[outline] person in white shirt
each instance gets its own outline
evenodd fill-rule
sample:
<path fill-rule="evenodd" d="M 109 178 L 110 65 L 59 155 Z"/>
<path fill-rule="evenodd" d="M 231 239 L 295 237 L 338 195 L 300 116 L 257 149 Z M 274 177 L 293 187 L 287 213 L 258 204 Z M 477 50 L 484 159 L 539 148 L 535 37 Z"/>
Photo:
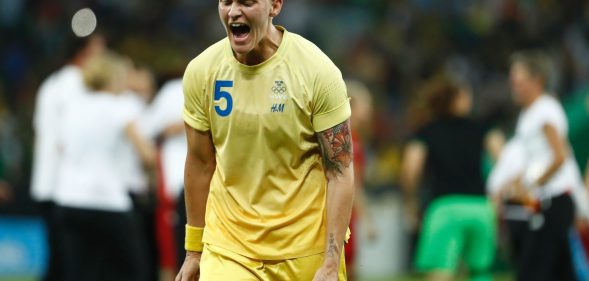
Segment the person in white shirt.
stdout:
<path fill-rule="evenodd" d="M 504 220 L 507 231 L 510 260 L 516 269 L 519 266 L 524 243 L 529 226 L 529 222 L 532 212 L 516 199 L 516 194 L 514 194 L 526 166 L 526 158 L 524 148 L 522 142 L 517 139 L 517 137 L 513 137 L 504 145 L 494 166 L 487 180 L 487 192 L 494 202 L 498 211 L 498 215 Z"/>
<path fill-rule="evenodd" d="M 133 203 L 133 214 L 140 233 L 138 238 L 142 251 L 139 256 L 141 256 L 141 268 L 146 273 L 144 281 L 154 281 L 159 280 L 160 272 L 158 256 L 158 245 L 156 229 L 156 209 L 158 201 L 156 195 L 154 187 L 155 183 L 155 167 L 146 169 L 131 140 L 127 138 L 120 147 L 119 159 L 116 163 L 120 165 L 119 170 L 122 177 L 126 178 L 126 185 Z M 155 91 L 155 79 L 152 73 L 148 68 L 141 66 L 132 66 L 127 79 L 128 89 L 122 96 L 134 104 L 134 108 L 139 108 L 142 116 L 152 101 Z"/>
<path fill-rule="evenodd" d="M 164 84 L 152 103 L 137 122 L 138 128 L 142 133 L 151 138 L 162 138 L 162 163 L 167 195 L 172 198 L 176 198 L 181 194 L 184 178 L 184 159 L 186 155 L 186 141 L 182 116 L 183 96 L 182 79 L 175 79 Z"/>
<path fill-rule="evenodd" d="M 174 79 L 164 84 L 152 103 L 138 121 L 137 124 L 140 131 L 149 138 L 161 140 L 160 161 L 161 159 L 161 171 L 160 176 L 163 177 L 163 182 L 165 194 L 167 200 L 160 200 L 160 204 L 170 201 L 174 202 L 176 206 L 175 211 L 177 218 L 174 222 L 174 227 L 176 242 L 175 248 L 177 255 L 178 269 L 181 265 L 185 257 L 184 242 L 185 232 L 185 227 L 182 222 L 186 221 L 183 186 L 184 180 L 184 164 L 187 151 L 187 146 L 184 128 L 184 122 L 182 118 L 182 111 L 184 99 L 183 94 L 182 79 Z M 177 271 L 176 267 L 173 271 Z"/>
<path fill-rule="evenodd" d="M 503 148 L 487 180 L 487 190 L 489 194 L 494 200 L 501 214 L 501 216 L 506 222 L 509 234 L 509 241 L 511 257 L 516 266 L 520 264 L 522 250 L 525 238 L 533 212 L 520 202 L 517 201 L 520 184 L 525 173 L 528 160 L 526 158 L 526 149 L 518 138 L 514 137 L 507 142 Z M 574 200 L 577 211 L 577 222 L 586 225 L 589 217 L 589 204 L 587 190 L 581 186 L 580 175 L 576 172 L 579 170 L 575 169 L 570 175 L 572 180 L 578 188 L 572 188 L 571 192 Z"/>
<path fill-rule="evenodd" d="M 150 183 L 150 175 L 151 171 L 145 168 L 130 139 L 127 139 L 120 148 L 120 161 L 117 162 L 120 164 L 120 173 L 125 179 L 130 193 L 135 197 L 149 197 L 151 192 L 149 187 Z M 146 111 L 153 97 L 155 85 L 154 78 L 149 70 L 142 68 L 138 68 L 134 66 L 130 66 L 130 70 L 127 80 L 128 89 L 121 96 L 134 104 L 133 108 L 139 108 L 140 116 Z M 139 200 L 150 201 L 147 199 L 136 199 Z M 147 204 L 147 202 L 143 202 L 140 204 Z"/>
<path fill-rule="evenodd" d="M 582 185 L 579 172 L 568 141 L 568 123 L 562 107 L 555 98 L 545 92 L 549 68 L 546 56 L 538 51 L 515 53 L 512 58 L 510 77 L 514 99 L 522 109 L 516 126 L 516 136 L 521 142 L 526 163 L 521 179 L 516 185 L 517 197 L 533 211 L 529 221 L 529 228 L 525 238 L 520 263 L 517 270 L 517 281 L 571 281 L 576 280 L 573 270 L 568 239 L 568 234 L 573 224 L 575 213 L 574 201 L 571 195 L 578 193 Z M 580 201 L 586 201 L 585 197 Z"/>
<path fill-rule="evenodd" d="M 117 148 L 129 138 L 146 166 L 153 166 L 155 161 L 155 153 L 152 145 L 140 136 L 132 122 L 140 115 L 140 108 L 119 94 L 125 90 L 127 66 L 122 58 L 112 53 L 106 53 L 92 59 L 84 68 L 83 73 L 84 82 L 90 91 L 72 98 L 64 113 L 63 134 L 63 157 L 57 180 L 57 189 L 54 194 L 54 199 L 60 210 L 60 216 L 62 221 L 66 260 L 66 281 L 82 280 L 89 281 L 122 281 L 145 280 L 137 256 L 140 252 L 137 229 L 131 212 L 132 206 L 125 179 L 119 172 Z"/>
<path fill-rule="evenodd" d="M 61 131 L 63 123 L 63 110 L 68 106 L 71 99 L 85 91 L 82 79 L 81 68 L 92 58 L 102 53 L 105 48 L 104 38 L 100 35 L 95 34 L 88 37 L 72 37 L 68 43 L 69 62 L 64 66 L 49 76 L 41 85 L 37 96 L 33 121 L 33 127 L 35 132 L 34 157 L 31 184 L 31 197 L 39 203 L 39 209 L 47 228 L 47 238 L 49 255 L 47 269 L 42 280 L 47 281 L 62 280 L 64 263 L 62 251 L 58 248 L 61 244 L 59 232 L 59 226 L 54 209 L 54 193 L 57 187 L 56 176 L 61 166 L 62 156 L 62 148 Z"/>

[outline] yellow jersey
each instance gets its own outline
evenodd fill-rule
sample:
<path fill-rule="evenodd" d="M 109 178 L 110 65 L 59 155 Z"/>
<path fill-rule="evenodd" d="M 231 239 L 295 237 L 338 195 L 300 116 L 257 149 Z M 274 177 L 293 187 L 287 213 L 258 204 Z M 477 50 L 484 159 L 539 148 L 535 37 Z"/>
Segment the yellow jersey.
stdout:
<path fill-rule="evenodd" d="M 317 46 L 300 36 L 278 27 L 283 33 L 283 39 L 275 54 L 268 60 L 258 65 L 250 66 L 239 63 L 233 54 L 229 41 L 225 38 L 210 47 L 190 62 L 183 77 L 185 101 L 183 117 L 188 125 L 199 131 L 210 131 L 216 154 L 216 168 L 210 184 L 210 191 L 206 208 L 203 242 L 255 259 L 268 260 L 282 260 L 307 256 L 325 252 L 326 222 L 326 193 L 327 181 L 324 173 L 321 153 L 316 133 L 330 128 L 349 119 L 351 112 L 345 85 L 340 71 L 334 64 Z"/>

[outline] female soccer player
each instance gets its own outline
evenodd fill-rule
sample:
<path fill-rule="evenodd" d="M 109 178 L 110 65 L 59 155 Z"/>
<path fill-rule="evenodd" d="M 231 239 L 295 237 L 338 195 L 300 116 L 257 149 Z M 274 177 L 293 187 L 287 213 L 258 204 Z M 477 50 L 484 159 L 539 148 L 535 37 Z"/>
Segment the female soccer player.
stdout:
<path fill-rule="evenodd" d="M 473 120 L 468 118 L 471 108 L 471 96 L 467 89 L 448 81 L 433 82 L 428 92 L 428 106 L 433 118 L 428 124 L 421 128 L 407 146 L 404 153 L 402 184 L 406 193 L 408 206 L 417 205 L 416 189 L 423 173 L 427 170 L 430 181 L 433 198 L 426 211 L 418 244 L 415 265 L 420 272 L 427 273 L 429 280 L 451 280 L 462 258 L 467 266 L 472 280 L 491 280 L 490 269 L 495 253 L 495 214 L 491 203 L 486 197 L 485 185 L 482 176 L 482 157 L 489 134 L 486 127 Z"/>
<path fill-rule="evenodd" d="M 187 211 L 186 244 L 188 252 L 177 281 L 195 280 L 200 272 L 200 280 L 273 280 L 329 281 L 346 280 L 342 251 L 353 202 L 354 186 L 352 140 L 349 122 L 350 108 L 345 85 L 339 70 L 322 51 L 309 41 L 272 23 L 283 7 L 283 0 L 223 0 L 218 2 L 219 16 L 228 36 L 207 49 L 189 64 L 184 75 L 184 120 L 186 124 L 188 147 L 185 169 L 185 194 Z"/>

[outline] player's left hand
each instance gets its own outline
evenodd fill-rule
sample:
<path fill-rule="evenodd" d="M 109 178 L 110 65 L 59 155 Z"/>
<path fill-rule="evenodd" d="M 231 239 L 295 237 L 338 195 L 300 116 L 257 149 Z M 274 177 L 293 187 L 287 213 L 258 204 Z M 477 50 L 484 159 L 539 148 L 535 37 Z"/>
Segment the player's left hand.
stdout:
<path fill-rule="evenodd" d="M 338 281 L 338 279 L 339 265 L 337 261 L 328 261 L 326 260 L 323 264 L 318 270 L 315 275 L 313 281 Z"/>

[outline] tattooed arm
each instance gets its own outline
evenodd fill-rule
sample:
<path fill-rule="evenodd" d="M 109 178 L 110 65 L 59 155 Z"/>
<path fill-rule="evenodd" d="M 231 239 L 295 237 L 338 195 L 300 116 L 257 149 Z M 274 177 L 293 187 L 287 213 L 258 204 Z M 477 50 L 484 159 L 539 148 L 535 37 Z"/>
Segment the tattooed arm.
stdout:
<path fill-rule="evenodd" d="M 325 260 L 322 266 L 315 276 L 314 281 L 333 280 L 337 281 L 337 275 L 339 270 L 340 262 L 344 241 L 350 218 L 354 194 L 354 178 L 352 142 L 350 124 L 349 120 L 346 121 L 322 132 L 318 133 L 319 142 L 321 146 L 325 172 L 328 181 L 327 192 L 327 230 Z"/>

